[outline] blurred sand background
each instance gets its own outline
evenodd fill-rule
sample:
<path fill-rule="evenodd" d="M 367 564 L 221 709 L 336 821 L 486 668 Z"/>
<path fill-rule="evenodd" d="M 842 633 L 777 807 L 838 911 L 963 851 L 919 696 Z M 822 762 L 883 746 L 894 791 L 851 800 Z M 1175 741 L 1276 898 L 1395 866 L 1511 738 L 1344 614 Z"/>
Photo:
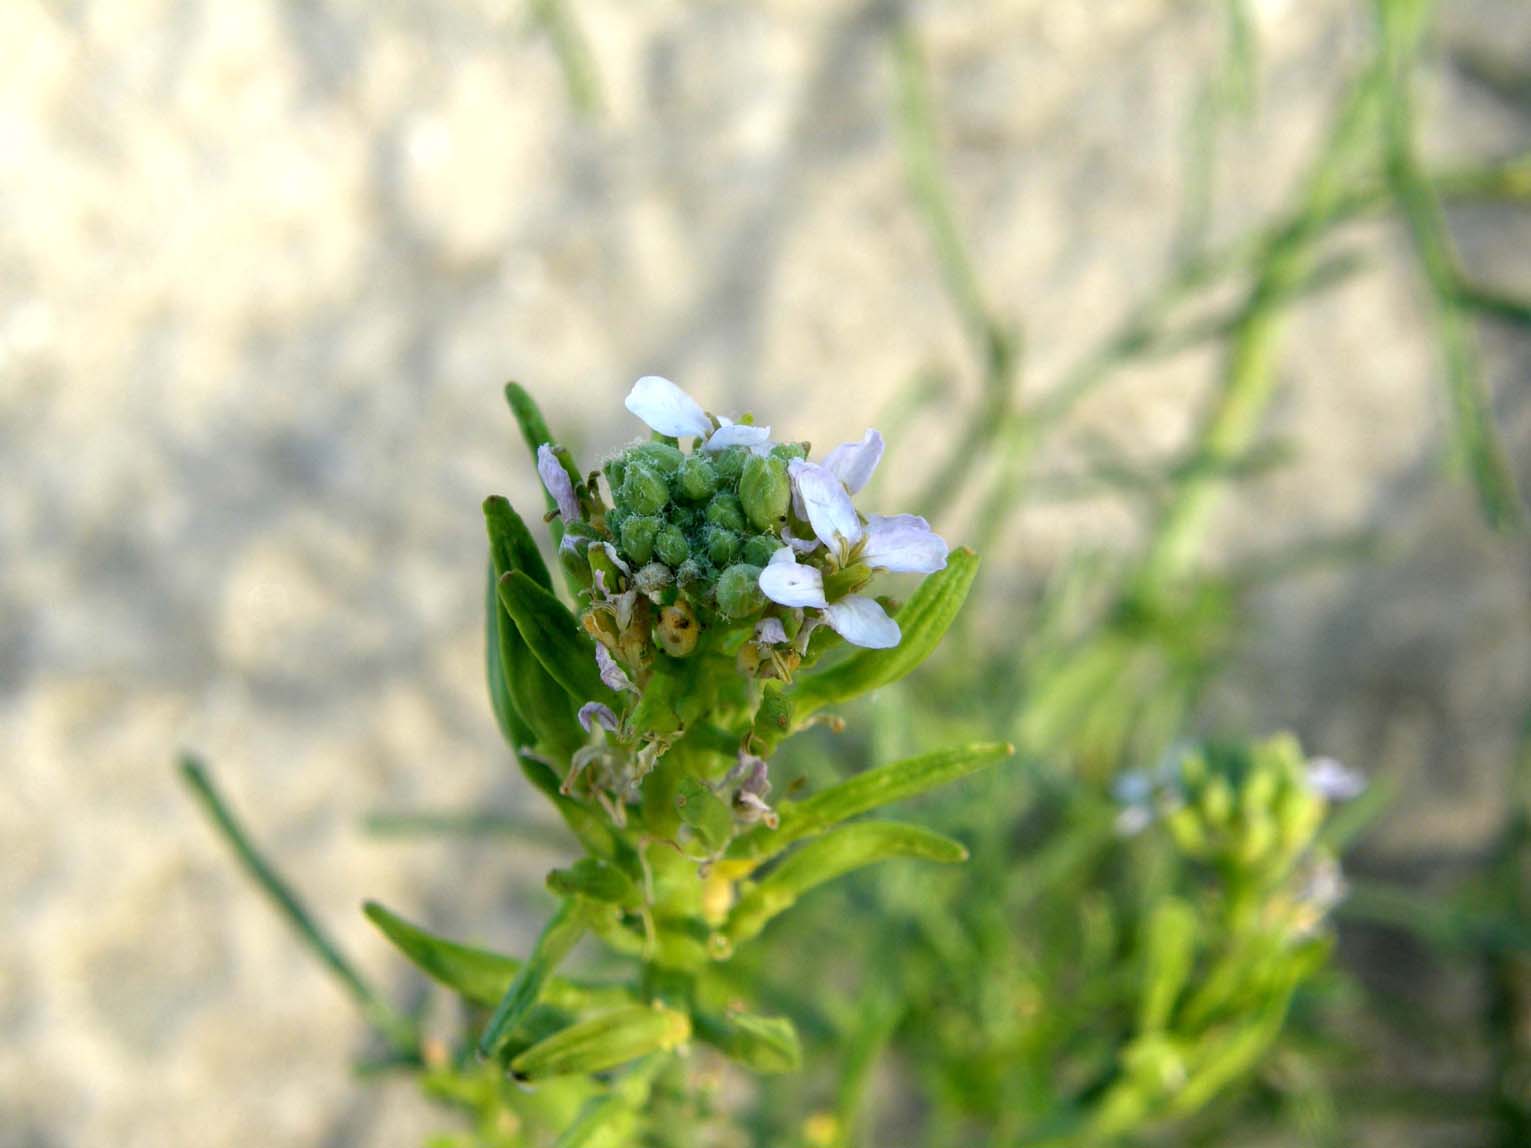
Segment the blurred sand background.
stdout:
<path fill-rule="evenodd" d="M 519 935 L 511 880 L 547 859 L 501 843 L 382 842 L 357 828 L 369 808 L 519 801 L 481 689 L 482 496 L 498 490 L 529 506 L 535 494 L 499 386 L 518 377 L 590 456 L 634 434 L 619 401 L 638 373 L 667 373 L 718 410 L 749 403 L 764 420 L 851 439 L 919 368 L 942 367 L 969 393 L 975 374 L 905 182 L 896 142 L 886 3 L 573 1 L 599 77 L 602 113 L 579 116 L 552 48 L 523 1 L 398 3 L 212 0 L 9 1 L 0 7 L 0 898 L 0 1147 L 409 1145 L 442 1122 L 405 1085 L 359 1090 L 348 1073 L 360 1030 L 349 1004 L 250 891 L 173 780 L 172 752 L 200 748 L 258 834 L 370 971 L 401 996 L 416 986 L 356 910 L 365 895 L 460 934 L 509 943 Z M 1527 551 L 1487 535 L 1464 488 L 1444 475 L 1442 407 L 1418 292 L 1397 231 L 1378 224 L 1349 233 L 1370 269 L 1305 309 L 1292 332 L 1271 432 L 1301 445 L 1296 463 L 1246 490 L 1218 527 L 1223 552 L 1373 524 L 1395 541 L 1385 560 L 1273 592 L 1217 706 L 1263 730 L 1291 723 L 1311 746 L 1396 779 L 1402 796 L 1368 857 L 1436 880 L 1485 846 L 1531 677 Z M 1047 385 L 1166 273 L 1185 185 L 1187 134 L 1198 90 L 1224 42 L 1216 5 L 1164 0 L 998 0 L 913 7 L 930 62 L 958 210 L 992 299 L 1026 325 L 1027 387 Z M 1257 114 L 1224 134 L 1213 231 L 1234 235 L 1279 205 L 1318 138 L 1342 72 L 1364 42 L 1364 6 L 1339 0 L 1263 0 Z M 1531 147 L 1531 7 L 1518 0 L 1453 0 L 1424 93 L 1432 158 L 1498 157 Z M 1081 410 L 1078 425 L 1143 458 L 1178 444 L 1217 360 L 1196 353 L 1133 375 Z M 1531 216 L 1484 208 L 1452 217 L 1467 261 L 1486 280 L 1531 291 Z M 1487 365 L 1524 485 L 1531 486 L 1531 341 L 1485 328 Z M 1028 515 L 1011 561 L 1038 572 L 1068 547 L 1130 526 L 1118 508 L 1087 502 Z M 881 498 L 891 509 L 927 472 L 952 424 L 939 408 L 891 454 Z"/>

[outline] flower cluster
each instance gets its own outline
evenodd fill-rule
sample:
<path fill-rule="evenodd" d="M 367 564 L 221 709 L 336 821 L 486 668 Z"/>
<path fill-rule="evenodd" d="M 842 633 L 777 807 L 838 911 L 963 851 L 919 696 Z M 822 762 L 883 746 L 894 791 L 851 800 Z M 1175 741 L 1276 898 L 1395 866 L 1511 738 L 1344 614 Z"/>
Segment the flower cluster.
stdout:
<path fill-rule="evenodd" d="M 883 452 L 882 437 L 870 429 L 859 443 L 840 445 L 819 462 L 811 461 L 808 443 L 773 441 L 770 427 L 713 416 L 668 380 L 648 375 L 634 384 L 625 405 L 655 432 L 656 439 L 631 445 L 583 480 L 558 448 L 542 445 L 537 468 L 564 525 L 563 556 L 588 582 L 586 626 L 606 651 L 603 675 L 639 679 L 658 653 L 676 659 L 722 650 L 733 654 L 751 677 L 787 679 L 831 642 L 830 633 L 859 647 L 884 648 L 898 645 L 901 632 L 881 602 L 863 592 L 877 571 L 932 573 L 946 566 L 948 545 L 917 515 L 861 516 L 851 499 L 871 478 Z"/>

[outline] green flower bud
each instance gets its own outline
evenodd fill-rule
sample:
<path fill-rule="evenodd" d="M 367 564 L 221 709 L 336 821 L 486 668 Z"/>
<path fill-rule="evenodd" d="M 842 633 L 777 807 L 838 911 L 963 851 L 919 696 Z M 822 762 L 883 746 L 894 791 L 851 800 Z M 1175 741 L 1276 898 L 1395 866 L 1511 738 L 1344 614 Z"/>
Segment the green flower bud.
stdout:
<path fill-rule="evenodd" d="M 704 536 L 708 557 L 716 566 L 725 567 L 731 564 L 737 556 L 740 546 L 739 536 L 726 528 L 713 526 L 707 528 Z"/>
<path fill-rule="evenodd" d="M 808 444 L 797 442 L 775 444 L 770 453 L 772 458 L 787 462 L 806 459 L 808 455 Z"/>
<path fill-rule="evenodd" d="M 674 524 L 668 524 L 660 530 L 654 541 L 654 552 L 660 561 L 673 568 L 681 566 L 690 556 L 690 546 L 682 530 Z"/>
<path fill-rule="evenodd" d="M 760 567 L 737 563 L 725 570 L 719 578 L 716 587 L 716 597 L 719 610 L 728 617 L 736 619 L 746 617 L 758 611 L 764 606 L 765 598 L 759 587 Z"/>
<path fill-rule="evenodd" d="M 661 520 L 651 516 L 632 516 L 623 523 L 620 538 L 622 551 L 632 562 L 642 564 L 648 562 L 653 554 L 655 542 L 662 525 Z"/>
<path fill-rule="evenodd" d="M 676 485 L 680 496 L 694 502 L 699 502 L 710 498 L 718 489 L 718 473 L 712 462 L 702 455 L 693 455 L 685 460 L 677 474 Z"/>
<path fill-rule="evenodd" d="M 632 512 L 620 507 L 614 507 L 606 512 L 604 519 L 605 528 L 611 537 L 619 539 L 622 526 L 625 521 L 632 517 Z"/>
<path fill-rule="evenodd" d="M 739 483 L 739 500 L 750 523 L 759 531 L 771 531 L 785 521 L 791 498 L 790 484 L 786 464 L 781 459 L 751 456 L 745 464 Z"/>
<path fill-rule="evenodd" d="M 707 523 L 741 533 L 745 530 L 745 515 L 739 498 L 729 492 L 720 492 L 708 503 L 705 518 Z"/>
<path fill-rule="evenodd" d="M 664 480 L 655 470 L 641 462 L 634 461 L 628 464 L 618 497 L 621 503 L 637 514 L 650 515 L 658 513 L 669 501 L 668 489 Z"/>
<path fill-rule="evenodd" d="M 727 448 L 713 454 L 712 460 L 721 485 L 736 486 L 745 464 L 750 455 L 746 448 L 737 446 Z"/>
<path fill-rule="evenodd" d="M 607 461 L 602 468 L 614 497 L 620 490 L 626 473 L 626 458 L 622 454 Z"/>
<path fill-rule="evenodd" d="M 674 475 L 681 467 L 686 457 L 677 447 L 664 442 L 646 442 L 631 447 L 626 453 L 628 463 L 641 462 L 662 476 Z"/>
<path fill-rule="evenodd" d="M 776 536 L 766 534 L 752 535 L 744 543 L 741 556 L 743 563 L 763 567 L 767 565 L 776 551 L 784 545 Z"/>
<path fill-rule="evenodd" d="M 682 564 L 676 571 L 676 582 L 681 590 L 695 597 L 700 597 L 704 592 L 711 579 L 711 568 L 704 562 L 694 557 Z"/>

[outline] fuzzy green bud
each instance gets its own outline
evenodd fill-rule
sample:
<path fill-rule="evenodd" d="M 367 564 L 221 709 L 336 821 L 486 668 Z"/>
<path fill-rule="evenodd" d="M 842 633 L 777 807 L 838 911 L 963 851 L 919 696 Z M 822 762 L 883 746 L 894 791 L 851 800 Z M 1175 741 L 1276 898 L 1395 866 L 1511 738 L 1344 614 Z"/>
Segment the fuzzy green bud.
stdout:
<path fill-rule="evenodd" d="M 641 564 L 648 562 L 653 555 L 655 542 L 662 525 L 661 520 L 651 516 L 634 516 L 627 519 L 622 525 L 620 538 L 622 551 L 631 561 Z"/>
<path fill-rule="evenodd" d="M 669 501 L 668 488 L 663 478 L 652 468 L 638 461 L 632 461 L 627 467 L 618 497 L 622 504 L 635 513 L 642 515 L 657 514 Z"/>
<path fill-rule="evenodd" d="M 750 536 L 744 543 L 740 557 L 743 562 L 752 565 L 763 567 L 767 565 L 776 551 L 782 547 L 783 543 L 773 535 L 764 534 Z"/>
<path fill-rule="evenodd" d="M 808 444 L 799 442 L 779 443 L 771 449 L 770 456 L 785 463 L 794 460 L 802 460 L 808 458 Z"/>
<path fill-rule="evenodd" d="M 620 455 L 606 461 L 602 468 L 603 472 L 614 495 L 619 492 L 625 478 L 626 466 L 626 455 Z"/>
<path fill-rule="evenodd" d="M 668 443 L 658 442 L 647 442 L 631 447 L 626 453 L 629 464 L 636 462 L 643 463 L 662 476 L 674 475 L 681 467 L 686 457 L 678 448 Z"/>
<path fill-rule="evenodd" d="M 706 563 L 693 557 L 681 565 L 676 572 L 676 583 L 681 590 L 693 596 L 701 594 L 705 589 L 710 579 L 710 568 Z"/>
<path fill-rule="evenodd" d="M 739 483 L 739 500 L 750 523 L 757 531 L 773 530 L 785 521 L 791 498 L 791 492 L 786 463 L 779 459 L 751 456 L 745 464 Z"/>
<path fill-rule="evenodd" d="M 760 567 L 737 563 L 725 570 L 719 578 L 716 587 L 716 597 L 719 610 L 726 616 L 736 619 L 746 617 L 758 611 L 764 606 L 765 598 L 759 586 Z"/>
<path fill-rule="evenodd" d="M 660 561 L 673 568 L 681 566 L 690 556 L 690 546 L 682 530 L 674 524 L 668 524 L 660 530 L 654 541 L 654 552 Z"/>
<path fill-rule="evenodd" d="M 702 455 L 693 455 L 685 460 L 677 473 L 676 486 L 681 497 L 693 502 L 703 501 L 711 497 L 718 489 L 718 477 L 717 470 L 709 459 Z"/>
<path fill-rule="evenodd" d="M 752 456 L 746 448 L 736 446 L 727 448 L 714 454 L 713 461 L 720 483 L 726 485 L 737 485 L 747 459 Z"/>
<path fill-rule="evenodd" d="M 725 567 L 731 564 L 737 556 L 740 546 L 738 534 L 721 527 L 708 527 L 705 533 L 705 544 L 709 559 L 718 567 Z"/>
<path fill-rule="evenodd" d="M 739 533 L 745 531 L 745 514 L 739 498 L 729 492 L 720 492 L 707 504 L 705 519 L 707 523 Z"/>

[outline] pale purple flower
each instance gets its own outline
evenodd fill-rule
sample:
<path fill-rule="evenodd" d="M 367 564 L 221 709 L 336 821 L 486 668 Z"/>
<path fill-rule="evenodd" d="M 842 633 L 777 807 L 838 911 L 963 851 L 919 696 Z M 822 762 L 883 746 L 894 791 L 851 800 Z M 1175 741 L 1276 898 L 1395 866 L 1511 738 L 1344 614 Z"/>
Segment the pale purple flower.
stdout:
<path fill-rule="evenodd" d="M 1318 757 L 1310 760 L 1306 766 L 1306 776 L 1309 787 L 1330 802 L 1343 802 L 1359 796 L 1367 787 L 1367 780 L 1363 774 L 1330 757 Z"/>
<path fill-rule="evenodd" d="M 537 453 L 537 469 L 542 482 L 554 501 L 560 515 L 565 522 L 576 522 L 582 520 L 582 512 L 573 481 L 548 443 L 539 445 Z"/>
<path fill-rule="evenodd" d="M 670 380 L 657 376 L 644 376 L 637 380 L 625 400 L 625 407 L 659 434 L 677 438 L 688 437 L 706 439 L 713 432 L 713 423 L 703 408 Z"/>
<path fill-rule="evenodd" d="M 588 735 L 597 724 L 609 731 L 617 731 L 619 723 L 617 716 L 611 708 L 597 701 L 589 701 L 582 705 L 578 712 L 578 720 Z"/>
<path fill-rule="evenodd" d="M 595 656 L 601 680 L 609 688 L 615 691 L 635 690 L 634 685 L 603 644 L 595 643 Z"/>

